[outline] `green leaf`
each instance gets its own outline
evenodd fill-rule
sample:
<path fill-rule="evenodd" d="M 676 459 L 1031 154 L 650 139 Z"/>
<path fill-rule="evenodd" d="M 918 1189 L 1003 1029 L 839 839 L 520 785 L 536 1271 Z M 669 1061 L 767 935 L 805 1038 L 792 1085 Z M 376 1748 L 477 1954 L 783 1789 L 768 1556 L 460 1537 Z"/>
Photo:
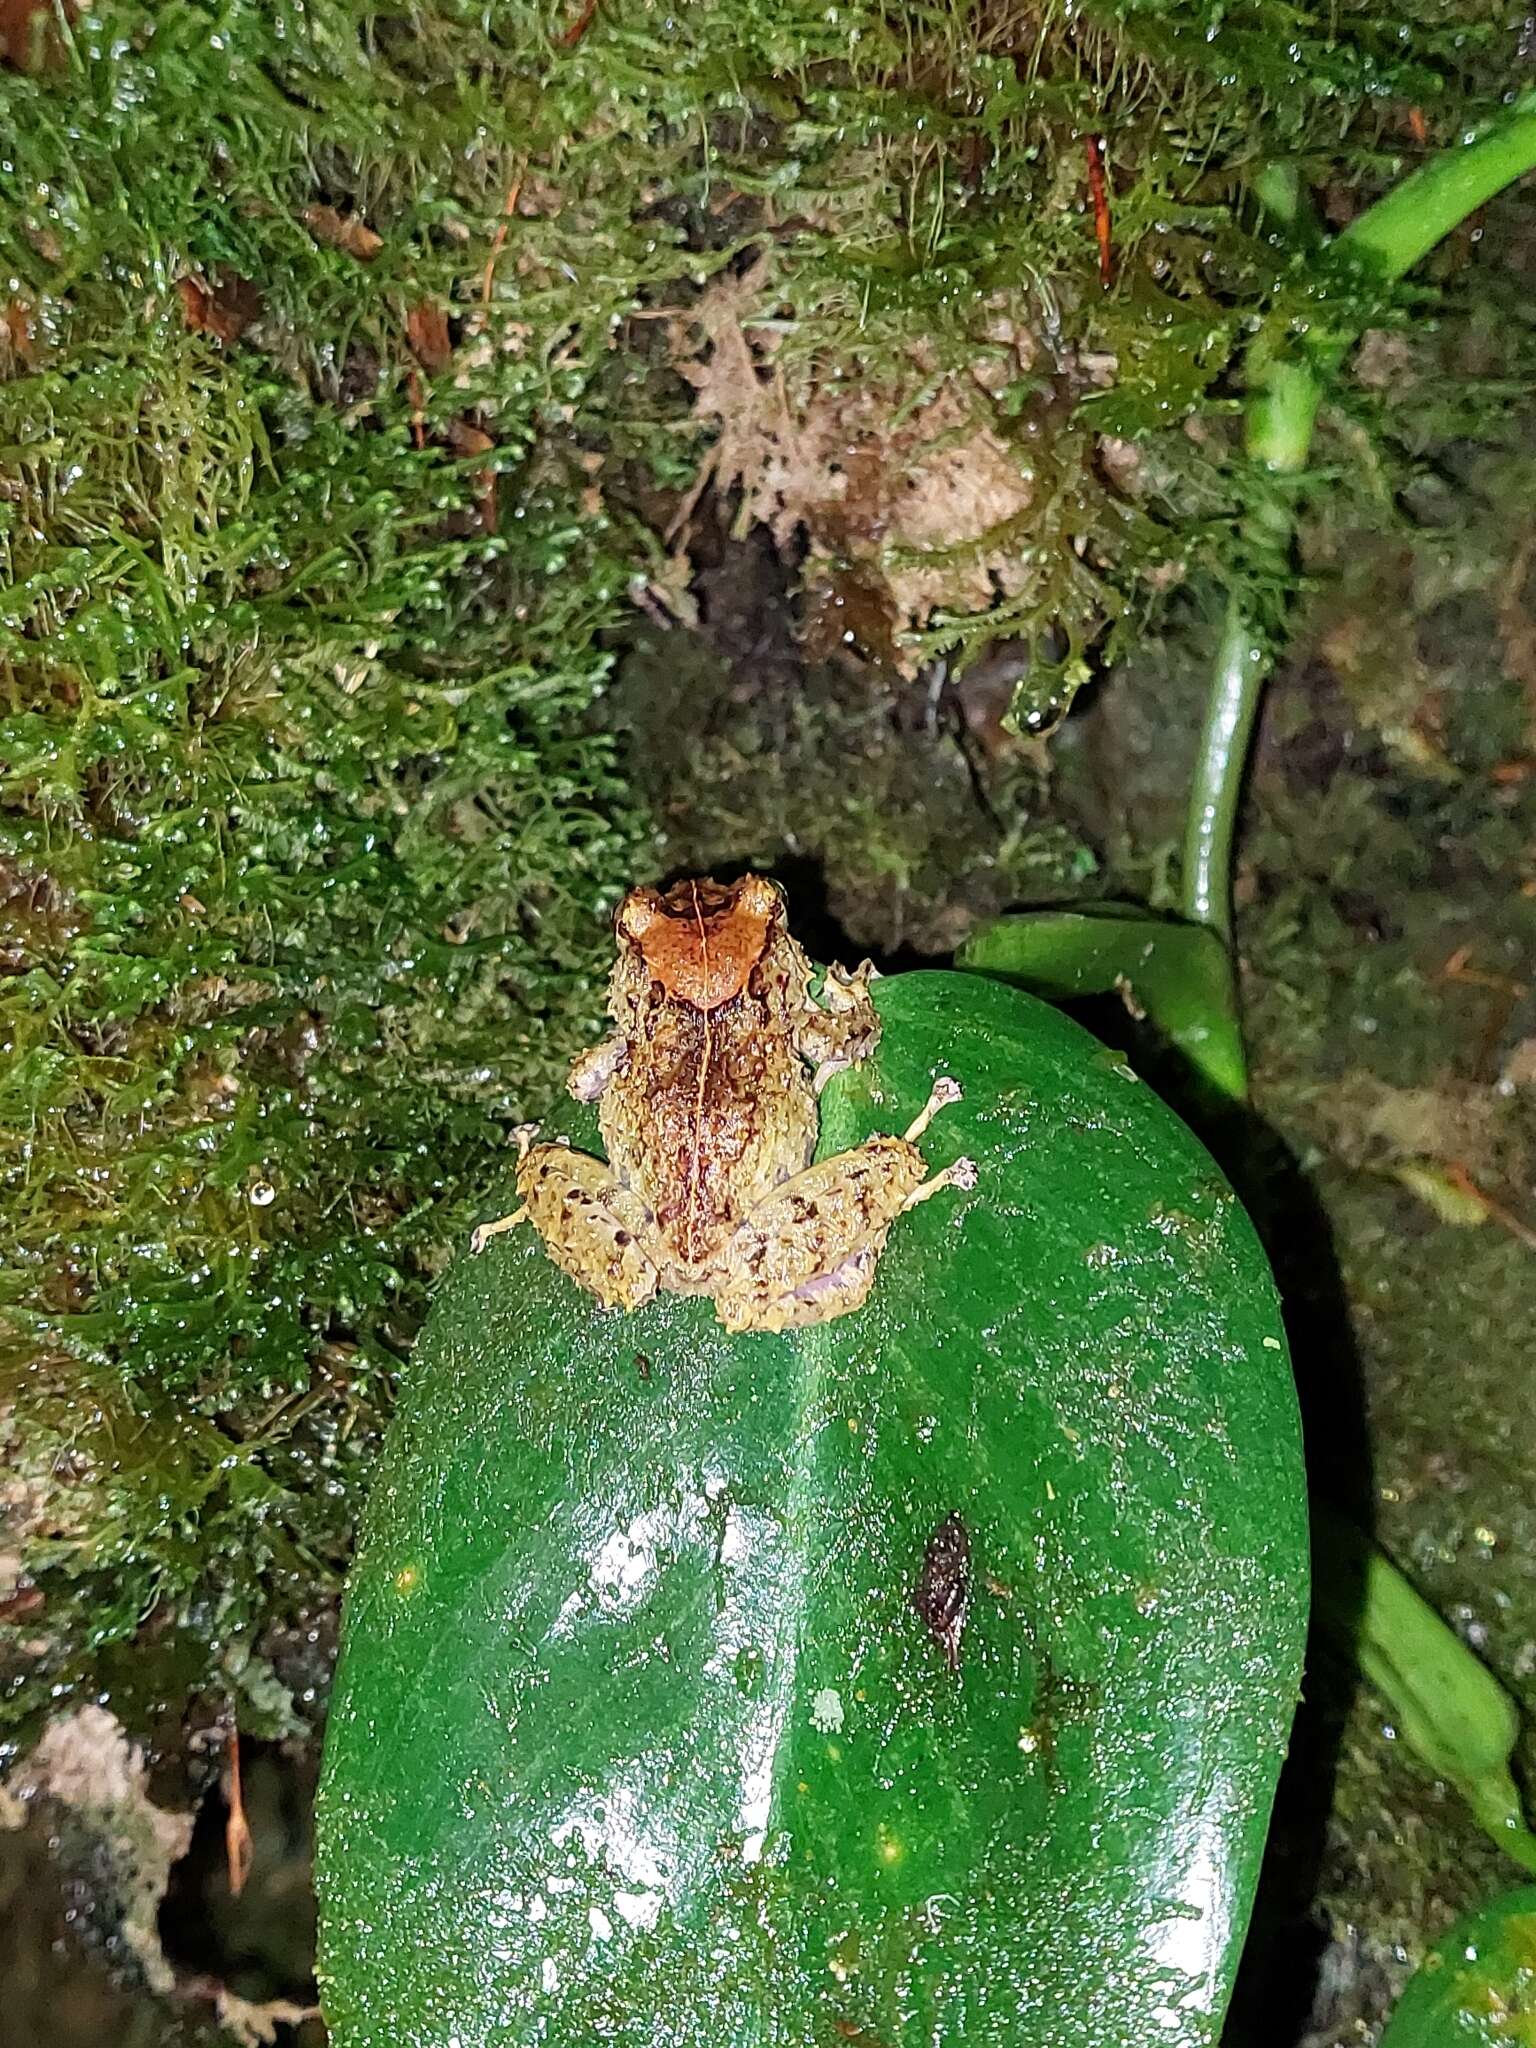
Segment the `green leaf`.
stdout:
<path fill-rule="evenodd" d="M 522 1232 L 448 1274 L 412 1366 L 352 1578 L 319 1818 L 323 1988 L 336 2048 L 547 2048 L 960 2043 L 1142 2048 L 1214 2042 L 1246 1920 L 1298 1682 L 1306 1601 L 1306 1527 L 1296 1411 L 1274 1288 L 1252 1228 L 1206 1153 L 1119 1059 L 1055 1011 L 981 976 L 919 973 L 875 984 L 887 1031 L 875 1059 L 826 1090 L 822 1152 L 906 1123 L 942 1071 L 967 1090 L 923 1140 L 934 1169 L 967 1152 L 981 1169 L 974 1194 L 945 1193 L 898 1222 L 865 1310 L 799 1334 L 727 1338 L 705 1302 L 666 1298 L 631 1316 L 600 1313 Z M 969 1532 L 971 1593 L 954 1669 L 912 1596 L 938 1531 L 957 1514 Z M 565 1107 L 554 1127 L 590 1143 L 590 1118 Z"/>
<path fill-rule="evenodd" d="M 1247 1077 L 1231 956 L 1219 933 L 1205 926 L 1157 916 L 1138 906 L 1107 904 L 1073 911 L 1040 911 L 998 919 L 978 928 L 961 947 L 957 962 L 966 969 L 1011 980 L 1039 995 L 1058 1001 L 1119 991 L 1158 1028 L 1186 1063 L 1194 1079 L 1221 1103 L 1246 1099 Z"/>
<path fill-rule="evenodd" d="M 1536 2039 L 1536 1886 L 1525 1886 L 1503 1895 L 1461 1920 L 1431 1949 L 1405 1991 L 1382 2037 L 1381 2048 L 1523 2048 Z"/>
<path fill-rule="evenodd" d="M 1519 1712 L 1509 1693 L 1385 1555 L 1343 1517 L 1319 1505 L 1314 1510 L 1314 1549 L 1318 1561 L 1317 1600 L 1319 1619 L 1388 1702 L 1400 1736 L 1434 1774 L 1454 1784 L 1492 1839 L 1527 1870 L 1536 1870 L 1536 1838 L 1526 1826 L 1510 1764 L 1520 1735 Z"/>

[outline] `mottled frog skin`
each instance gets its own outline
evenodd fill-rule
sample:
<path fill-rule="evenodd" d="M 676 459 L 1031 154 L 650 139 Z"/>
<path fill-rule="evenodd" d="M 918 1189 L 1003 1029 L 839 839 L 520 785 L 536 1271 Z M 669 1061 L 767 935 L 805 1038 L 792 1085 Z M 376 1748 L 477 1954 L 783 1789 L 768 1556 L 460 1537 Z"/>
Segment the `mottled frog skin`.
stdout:
<path fill-rule="evenodd" d="M 945 1188 L 974 1186 L 976 1169 L 965 1159 L 930 1177 L 916 1143 L 938 1109 L 960 1097 L 956 1082 L 942 1077 L 904 1136 L 885 1135 L 813 1166 L 820 1088 L 831 1074 L 869 1056 L 881 1028 L 867 989 L 873 969 L 829 970 L 821 1006 L 810 998 L 810 963 L 788 930 L 785 898 L 774 882 L 752 874 L 725 886 L 706 879 L 630 891 L 615 917 L 618 953 L 608 989 L 613 1033 L 573 1062 L 568 1086 L 577 1100 L 596 1101 L 607 1161 L 520 1131 L 519 1210 L 475 1231 L 472 1251 L 527 1219 L 561 1268 L 608 1307 L 635 1309 L 660 1290 L 711 1297 L 727 1329 L 772 1331 L 832 1320 L 866 1300 L 890 1226 L 902 1212 Z"/>

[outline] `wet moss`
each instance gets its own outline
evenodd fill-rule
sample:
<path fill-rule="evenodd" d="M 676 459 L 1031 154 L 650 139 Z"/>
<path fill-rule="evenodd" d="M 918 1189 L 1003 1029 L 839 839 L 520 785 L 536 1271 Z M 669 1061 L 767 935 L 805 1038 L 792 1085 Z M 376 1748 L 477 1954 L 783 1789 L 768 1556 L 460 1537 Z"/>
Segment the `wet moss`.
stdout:
<path fill-rule="evenodd" d="M 1006 625 L 1033 664 L 1043 704 L 1112 620 L 1126 644 L 1168 577 L 1223 561 L 1241 507 L 1225 459 L 1233 355 L 1292 272 L 1244 194 L 1256 166 L 1291 159 L 1345 211 L 1415 149 L 1497 105 L 1510 68 L 1502 9 L 1420 0 L 1352 16 L 1347 39 L 1323 5 L 1109 5 L 1091 9 L 625 6 L 171 3 L 85 11 L 2 77 L 0 520 L 0 913 L 7 1449 L 19 1543 L 4 1626 L 12 1729 L 72 1692 L 110 1687 L 144 1715 L 201 1685 L 234 1692 L 248 1724 L 276 1733 L 311 1709 L 252 1649 L 335 1593 L 380 1422 L 426 1297 L 510 1124 L 538 1099 L 598 1008 L 604 907 L 656 844 L 642 812 L 666 787 L 629 788 L 588 708 L 608 681 L 628 587 L 665 557 L 658 536 L 706 442 L 655 331 L 769 249 L 783 362 L 805 378 L 887 376 L 919 346 L 937 378 L 986 358 L 998 303 L 1039 337 L 1039 368 L 979 387 L 1036 488 L 1025 581 L 1005 611 L 936 619 L 927 645 L 953 659 Z M 1088 832 L 1015 818 L 1040 802 L 1040 775 L 965 758 L 943 789 L 896 760 L 891 713 L 828 690 L 819 782 L 793 789 L 771 735 L 749 816 L 666 821 L 674 858 L 756 857 L 836 816 L 812 852 L 837 864 L 872 945 L 891 901 L 939 903 L 883 937 L 938 949 L 958 935 L 950 873 L 987 908 L 1084 886 Z M 1497 376 L 1438 380 L 1438 445 L 1486 420 Z M 1104 289 L 1087 177 L 1087 137 L 1101 137 L 1111 205 L 1113 289 Z M 849 749 L 879 766 L 861 795 L 842 788 Z M 1137 440 L 1135 464 L 1108 462 L 1108 437 Z"/>
<path fill-rule="evenodd" d="M 8 306 L 0 397 L 4 814 L 3 1144 L 7 1442 L 23 1578 L 8 1627 L 11 1724 L 78 1688 L 109 1684 L 151 1720 L 158 1697 L 212 1684 L 273 1733 L 304 1712 L 250 1653 L 263 1627 L 335 1592 L 372 1446 L 425 1297 L 503 1138 L 599 1008 L 603 911 L 631 872 L 639 829 L 605 741 L 581 723 L 609 662 L 596 637 L 613 622 L 625 569 L 599 513 L 581 513 L 574 449 L 543 432 L 588 383 L 602 340 L 558 363 L 508 347 L 459 372 L 421 316 L 490 258 L 499 218 L 510 67 L 442 17 L 382 24 L 360 9 L 114 8 L 80 19 L 55 63 L 5 80 Z"/>

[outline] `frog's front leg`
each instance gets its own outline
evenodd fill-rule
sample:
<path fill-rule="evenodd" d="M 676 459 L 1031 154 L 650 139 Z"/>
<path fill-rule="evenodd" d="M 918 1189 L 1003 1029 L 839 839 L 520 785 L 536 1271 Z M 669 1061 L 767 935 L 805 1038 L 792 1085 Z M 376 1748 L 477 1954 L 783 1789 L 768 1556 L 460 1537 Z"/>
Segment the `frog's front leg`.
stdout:
<path fill-rule="evenodd" d="M 867 989 L 876 971 L 867 959 L 852 974 L 833 964 L 826 973 L 820 1006 L 808 997 L 805 1012 L 797 1025 L 796 1044 L 803 1057 L 815 1066 L 814 1087 L 818 1095 L 832 1075 L 866 1059 L 878 1041 L 882 1026 Z"/>
<path fill-rule="evenodd" d="M 905 1136 L 883 1135 L 793 1175 L 756 1205 L 737 1228 L 725 1252 L 725 1276 L 715 1296 L 718 1317 L 728 1329 L 774 1331 L 832 1320 L 861 1306 L 869 1294 L 890 1227 L 899 1215 L 948 1187 L 974 1187 L 977 1169 L 965 1158 L 931 1177 L 916 1143 L 937 1110 L 960 1098 L 958 1085 L 942 1078 Z"/>
<path fill-rule="evenodd" d="M 641 1198 L 622 1185 L 605 1162 L 562 1143 L 525 1144 L 516 1179 L 521 1205 L 513 1214 L 478 1227 L 471 1238 L 470 1252 L 478 1254 L 492 1237 L 527 1221 L 533 1224 L 554 1263 L 607 1307 L 638 1308 L 657 1290 L 657 1268 L 640 1244 L 653 1225 Z"/>
<path fill-rule="evenodd" d="M 617 1072 L 628 1063 L 629 1041 L 620 1033 L 613 1034 L 576 1056 L 571 1062 L 567 1079 L 567 1091 L 579 1102 L 592 1102 L 601 1095 Z"/>

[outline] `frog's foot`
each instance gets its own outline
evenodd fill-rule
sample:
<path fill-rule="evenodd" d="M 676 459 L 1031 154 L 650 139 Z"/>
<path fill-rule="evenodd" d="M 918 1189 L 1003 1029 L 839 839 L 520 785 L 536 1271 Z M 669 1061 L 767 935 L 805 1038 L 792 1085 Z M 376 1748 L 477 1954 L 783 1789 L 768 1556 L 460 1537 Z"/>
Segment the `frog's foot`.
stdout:
<path fill-rule="evenodd" d="M 478 1256 L 493 1238 L 510 1231 L 527 1219 L 528 1211 L 526 1205 L 520 1205 L 515 1211 L 498 1219 L 476 1226 L 470 1237 L 469 1252 L 471 1256 Z"/>
<path fill-rule="evenodd" d="M 528 1210 L 525 1204 L 521 1204 L 514 1212 L 490 1222 L 476 1226 L 470 1237 L 469 1254 L 478 1257 L 493 1238 L 510 1231 L 527 1219 Z M 511 1136 L 516 1147 L 519 1167 L 526 1157 L 537 1134 L 537 1123 L 525 1123 L 513 1128 Z"/>
<path fill-rule="evenodd" d="M 926 1103 L 903 1135 L 908 1144 L 916 1144 L 941 1109 L 959 1102 L 962 1098 L 961 1086 L 951 1076 L 940 1076 L 935 1081 Z"/>
<path fill-rule="evenodd" d="M 978 1170 L 973 1160 L 963 1157 L 923 1182 L 907 1196 L 903 1206 L 904 1213 L 950 1187 L 964 1190 L 974 1189 L 978 1181 Z"/>

